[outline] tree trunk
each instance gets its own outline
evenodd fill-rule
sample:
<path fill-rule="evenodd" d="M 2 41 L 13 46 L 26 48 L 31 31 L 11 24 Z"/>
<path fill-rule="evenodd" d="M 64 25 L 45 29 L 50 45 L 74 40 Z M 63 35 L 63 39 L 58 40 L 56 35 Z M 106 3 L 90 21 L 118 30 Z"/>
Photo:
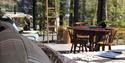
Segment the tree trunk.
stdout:
<path fill-rule="evenodd" d="M 98 26 L 100 23 L 105 21 L 106 17 L 105 6 L 106 8 L 106 0 L 98 0 L 98 4 L 97 17 L 97 22 Z"/>
<path fill-rule="evenodd" d="M 79 14 L 80 18 L 79 19 L 80 21 L 84 21 L 85 19 L 85 15 L 86 9 L 85 11 L 86 4 L 86 0 L 80 0 L 79 2 L 79 6 L 80 10 L 79 8 Z"/>
<path fill-rule="evenodd" d="M 69 11 L 70 15 L 69 20 L 69 25 L 72 26 L 73 26 L 74 21 L 73 16 L 73 8 L 74 10 L 73 5 L 74 7 L 73 2 L 75 0 L 70 0 L 70 13 Z"/>
<path fill-rule="evenodd" d="M 74 22 L 77 22 L 78 20 L 78 16 L 79 18 L 78 13 L 79 0 L 74 0 Z"/>
<path fill-rule="evenodd" d="M 33 1 L 33 29 L 36 30 L 36 2 L 38 1 L 34 0 Z"/>

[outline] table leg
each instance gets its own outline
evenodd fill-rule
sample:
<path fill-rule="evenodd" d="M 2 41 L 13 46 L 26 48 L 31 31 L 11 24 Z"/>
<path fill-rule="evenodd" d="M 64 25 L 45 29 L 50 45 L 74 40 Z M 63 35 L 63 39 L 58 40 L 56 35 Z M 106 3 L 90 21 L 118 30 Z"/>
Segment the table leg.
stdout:
<path fill-rule="evenodd" d="M 94 35 L 90 35 L 89 42 L 90 40 L 90 44 L 89 51 L 93 51 L 94 43 Z"/>
<path fill-rule="evenodd" d="M 99 51 L 99 46 L 100 45 L 96 44 L 97 43 L 96 38 L 96 36 L 94 35 L 90 35 L 90 39 L 88 40 L 90 40 L 90 44 L 89 51 Z"/>

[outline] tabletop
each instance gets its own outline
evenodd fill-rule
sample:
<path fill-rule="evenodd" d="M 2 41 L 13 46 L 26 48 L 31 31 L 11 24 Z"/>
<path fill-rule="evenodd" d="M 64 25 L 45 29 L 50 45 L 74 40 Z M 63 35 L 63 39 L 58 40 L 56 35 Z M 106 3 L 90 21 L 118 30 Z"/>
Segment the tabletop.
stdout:
<path fill-rule="evenodd" d="M 104 28 L 96 26 L 91 27 L 93 26 L 74 26 L 73 29 L 76 30 L 80 30 L 89 31 L 102 32 L 108 32 L 113 28 L 110 27 Z"/>

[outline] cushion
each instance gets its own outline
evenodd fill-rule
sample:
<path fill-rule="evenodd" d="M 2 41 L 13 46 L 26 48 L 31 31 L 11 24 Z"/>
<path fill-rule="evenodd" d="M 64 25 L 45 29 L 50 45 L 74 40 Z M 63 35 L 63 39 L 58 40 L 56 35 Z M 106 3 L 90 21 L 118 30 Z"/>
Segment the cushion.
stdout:
<path fill-rule="evenodd" d="M 29 63 L 33 63 L 31 62 L 35 63 L 33 62 L 42 63 L 52 63 L 52 62 L 42 49 L 37 46 L 35 42 L 33 42 L 30 40 L 22 36 L 21 37 L 22 39 L 25 46 L 25 47 L 27 54 Z"/>
<path fill-rule="evenodd" d="M 6 25 L 4 25 L 5 29 L 1 31 L 0 32 L 0 60 L 1 58 L 0 62 L 3 63 L 52 63 L 52 62 L 44 52 L 41 48 L 40 48 L 34 43 L 30 40 L 23 36 L 18 33 L 17 33 L 10 27 Z"/>
<path fill-rule="evenodd" d="M 24 45 L 23 46 L 22 40 L 16 39 L 10 39 L 6 40 L 0 41 L 0 60 L 1 58 L 0 62 L 3 63 L 28 63 L 27 60 L 27 56 Z"/>

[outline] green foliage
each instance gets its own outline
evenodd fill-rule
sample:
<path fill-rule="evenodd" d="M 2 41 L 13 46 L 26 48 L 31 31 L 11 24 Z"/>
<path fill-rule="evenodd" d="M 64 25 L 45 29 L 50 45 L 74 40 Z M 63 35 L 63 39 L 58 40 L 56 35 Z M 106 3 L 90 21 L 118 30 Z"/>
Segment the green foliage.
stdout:
<path fill-rule="evenodd" d="M 108 15 L 107 13 L 108 17 L 107 15 L 107 20 L 110 21 L 111 25 L 114 25 L 118 27 L 125 27 L 125 18 L 124 20 L 125 16 L 125 4 L 124 6 L 125 2 L 124 0 L 108 0 L 107 2 L 107 6 L 108 8 L 107 9 L 108 13 L 107 11 Z"/>
<path fill-rule="evenodd" d="M 107 18 L 106 22 L 107 24 L 116 26 L 121 27 L 125 27 L 125 18 L 124 20 L 125 16 L 125 3 L 124 5 L 125 1 L 125 0 L 107 0 L 107 12 L 106 16 L 107 14 Z M 79 5 L 80 3 L 79 8 L 79 12 L 80 16 L 83 16 L 84 14 L 85 19 L 81 18 L 83 19 L 79 18 L 80 20 L 78 21 L 84 21 L 89 23 L 87 24 L 96 24 L 96 19 L 97 21 L 96 17 L 97 9 L 97 1 L 99 0 L 79 0 Z M 59 13 L 60 11 L 60 15 L 64 15 L 63 16 L 68 12 L 66 10 L 68 9 L 64 7 L 66 3 L 66 0 L 55 0 L 59 3 L 57 3 L 58 8 L 57 6 L 58 10 Z M 39 3 L 38 8 L 38 14 L 44 18 L 41 20 L 44 21 L 43 19 L 45 19 L 45 0 L 39 0 L 40 5 Z M 71 5 L 70 9 L 70 13 L 73 13 L 74 12 L 73 7 L 73 2 L 74 4 L 73 0 L 69 0 L 71 1 L 70 5 L 71 3 L 70 7 Z M 84 9 L 83 2 L 85 3 L 85 7 Z M 49 0 L 51 1 L 53 0 Z M 50 14 L 51 16 L 51 13 Z"/>
<path fill-rule="evenodd" d="M 65 16 L 66 13 L 67 15 L 67 6 L 66 8 L 67 1 L 65 0 L 60 0 L 60 14 L 61 16 Z"/>
<path fill-rule="evenodd" d="M 86 0 L 86 14 L 85 14 L 87 22 L 88 21 L 92 21 L 95 17 L 96 9 L 97 5 L 97 1 L 95 0 Z"/>
<path fill-rule="evenodd" d="M 45 0 L 41 0 L 39 1 L 38 2 L 37 6 L 38 12 L 37 10 L 38 14 L 39 15 L 43 17 L 45 16 L 45 10 L 46 12 L 45 6 L 44 2 L 45 4 Z"/>

